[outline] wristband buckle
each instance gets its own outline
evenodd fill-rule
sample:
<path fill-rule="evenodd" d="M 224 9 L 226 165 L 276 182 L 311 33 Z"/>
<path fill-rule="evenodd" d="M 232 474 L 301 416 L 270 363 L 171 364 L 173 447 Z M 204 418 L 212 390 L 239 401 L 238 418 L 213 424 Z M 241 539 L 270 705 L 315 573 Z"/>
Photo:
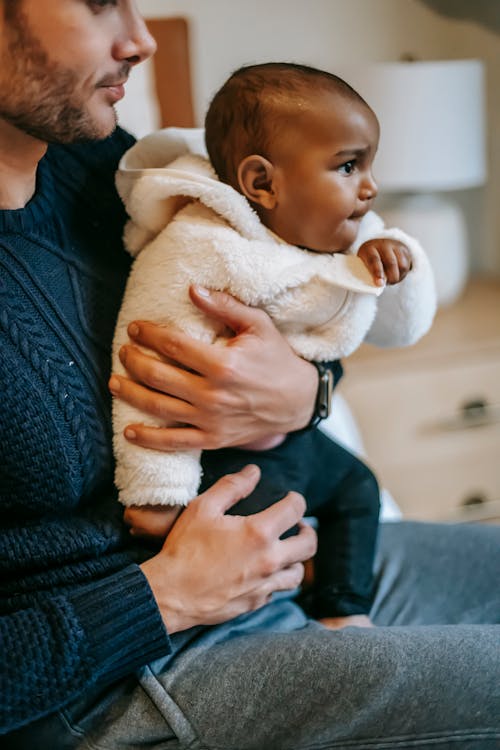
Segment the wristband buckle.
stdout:
<path fill-rule="evenodd" d="M 310 428 L 317 426 L 319 422 L 327 418 L 331 412 L 331 401 L 333 390 L 333 375 L 330 369 L 326 367 L 322 364 L 317 362 L 312 362 L 318 372 L 319 380 L 314 412 L 308 426 Z"/>

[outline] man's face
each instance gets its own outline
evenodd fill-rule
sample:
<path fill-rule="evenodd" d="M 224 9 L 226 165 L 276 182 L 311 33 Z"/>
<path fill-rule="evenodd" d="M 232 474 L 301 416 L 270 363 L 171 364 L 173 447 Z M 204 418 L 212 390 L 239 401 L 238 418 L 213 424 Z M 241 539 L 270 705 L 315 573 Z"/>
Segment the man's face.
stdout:
<path fill-rule="evenodd" d="M 113 105 L 124 95 L 123 87 L 132 66 L 145 59 L 154 52 L 155 46 L 132 0 L 0 0 L 0 118 L 30 135 L 47 142 L 70 142 L 78 140 L 103 138 L 110 134 L 116 125 L 116 117 Z"/>
<path fill-rule="evenodd" d="M 290 114 L 289 126 L 276 150 L 271 149 L 271 160 L 276 168 L 277 192 L 278 200 L 267 225 L 283 239 L 289 243 L 320 252 L 346 251 L 355 240 L 361 219 L 371 207 L 377 191 L 372 172 L 372 164 L 378 146 L 379 130 L 377 119 L 371 110 L 363 103 L 335 93 L 320 91 L 307 96 L 295 115 Z"/>

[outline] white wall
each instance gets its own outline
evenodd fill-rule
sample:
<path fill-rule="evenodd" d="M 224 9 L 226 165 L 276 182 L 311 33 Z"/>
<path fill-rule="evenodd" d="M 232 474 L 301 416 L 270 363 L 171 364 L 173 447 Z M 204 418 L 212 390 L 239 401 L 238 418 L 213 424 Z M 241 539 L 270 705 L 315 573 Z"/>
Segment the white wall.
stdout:
<path fill-rule="evenodd" d="M 483 59 L 487 65 L 489 112 L 489 181 L 486 188 L 468 191 L 457 197 L 464 206 L 472 239 L 472 265 L 478 269 L 500 273 L 500 137 L 500 36 L 472 23 L 443 18 L 415 0 L 252 0 L 138 0 L 139 7 L 146 16 L 182 15 L 190 18 L 194 93 L 197 120 L 201 124 L 208 101 L 230 72 L 241 65 L 259 61 L 282 60 L 301 62 L 334 71 L 342 66 L 353 62 L 395 60 L 407 52 L 423 59 L 439 59 L 473 57 Z M 122 108 L 123 113 L 126 107 L 137 116 L 137 109 L 133 105 L 133 92 L 129 88 L 129 98 Z M 146 119 L 143 123 L 147 129 L 150 122 Z"/>

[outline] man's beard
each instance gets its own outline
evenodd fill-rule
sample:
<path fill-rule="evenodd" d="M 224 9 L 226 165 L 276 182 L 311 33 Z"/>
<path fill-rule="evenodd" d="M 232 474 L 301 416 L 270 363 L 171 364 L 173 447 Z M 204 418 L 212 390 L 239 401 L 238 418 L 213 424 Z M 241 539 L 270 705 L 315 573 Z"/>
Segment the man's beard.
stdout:
<path fill-rule="evenodd" d="M 110 134 L 116 125 L 116 114 L 112 125 L 105 126 L 91 116 L 82 97 L 78 95 L 80 81 L 76 73 L 50 60 L 46 52 L 35 37 L 30 33 L 28 19 L 21 11 L 12 14 L 6 26 L 7 48 L 3 71 L 9 71 L 0 90 L 0 118 L 26 133 L 42 141 L 64 143 L 101 139 Z"/>

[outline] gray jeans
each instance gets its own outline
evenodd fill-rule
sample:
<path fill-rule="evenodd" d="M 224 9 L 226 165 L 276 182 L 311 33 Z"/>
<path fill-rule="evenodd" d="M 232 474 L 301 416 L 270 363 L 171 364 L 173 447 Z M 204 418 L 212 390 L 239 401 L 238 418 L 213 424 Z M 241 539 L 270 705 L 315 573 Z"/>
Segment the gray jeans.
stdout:
<path fill-rule="evenodd" d="M 11 735 L 3 748 L 70 750 L 74 748 L 98 749 L 227 750 L 370 750 L 417 748 L 474 750 L 500 747 L 500 526 L 463 526 L 398 523 L 382 525 L 376 568 L 377 594 L 371 616 L 378 627 L 370 629 L 350 628 L 332 632 L 307 619 L 294 602 L 284 596 L 258 611 L 214 628 L 198 628 L 173 636 L 175 654 L 142 669 L 139 675 L 88 696 L 58 714 Z"/>

